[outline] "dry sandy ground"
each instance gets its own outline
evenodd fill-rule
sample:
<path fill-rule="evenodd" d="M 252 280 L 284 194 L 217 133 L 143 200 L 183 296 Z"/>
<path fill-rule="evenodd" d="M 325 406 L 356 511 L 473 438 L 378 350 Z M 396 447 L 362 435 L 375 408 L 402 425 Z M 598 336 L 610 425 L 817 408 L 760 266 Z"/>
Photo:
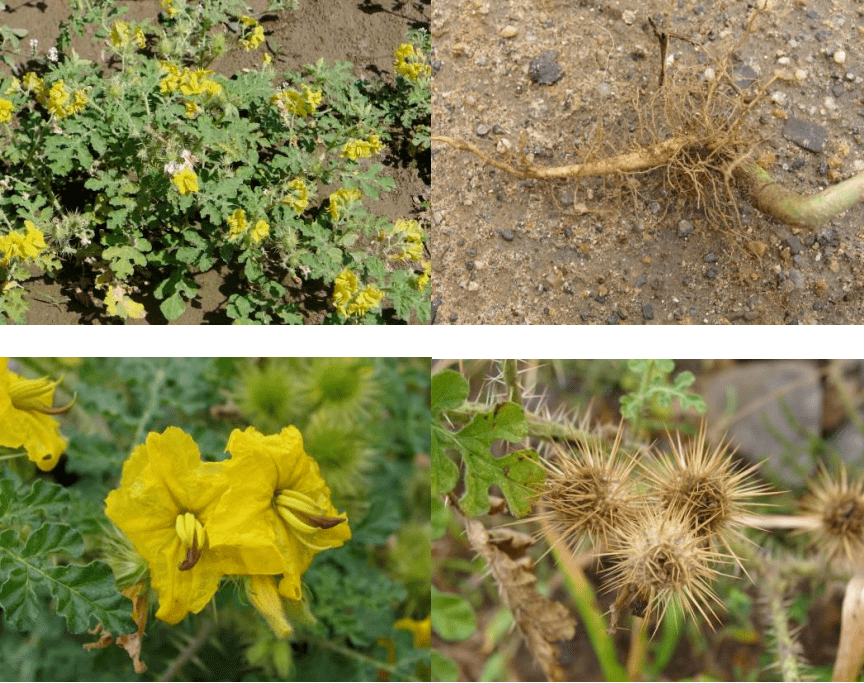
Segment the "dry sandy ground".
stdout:
<path fill-rule="evenodd" d="M 864 322 L 862 298 L 862 206 L 818 229 L 792 229 L 740 203 L 744 223 L 735 231 L 716 227 L 695 203 L 664 186 L 662 169 L 635 176 L 622 193 L 619 179 L 542 182 L 523 180 L 486 166 L 474 155 L 433 143 L 433 308 L 436 324 L 844 324 Z M 720 52 L 744 33 L 749 2 L 695 0 L 438 0 L 433 4 L 433 132 L 463 139 L 514 161 L 521 143 L 539 165 L 578 163 L 602 123 L 604 137 L 598 150 L 605 155 L 628 149 L 638 125 L 633 98 L 650 96 L 658 88 L 659 45 L 647 19 L 670 33 L 671 70 L 683 65 L 708 70 L 703 51 Z M 767 0 L 770 8 L 732 57 L 733 70 L 759 85 L 780 69 L 796 77 L 773 83 L 752 113 L 764 150 L 774 156 L 768 170 L 781 183 L 806 195 L 864 169 L 864 69 L 861 65 L 864 4 L 843 0 Z M 813 124 L 824 145 L 817 152 L 800 147 L 787 127 L 791 118 Z M 531 78 L 531 64 L 549 51 L 562 76 L 550 85 Z"/>

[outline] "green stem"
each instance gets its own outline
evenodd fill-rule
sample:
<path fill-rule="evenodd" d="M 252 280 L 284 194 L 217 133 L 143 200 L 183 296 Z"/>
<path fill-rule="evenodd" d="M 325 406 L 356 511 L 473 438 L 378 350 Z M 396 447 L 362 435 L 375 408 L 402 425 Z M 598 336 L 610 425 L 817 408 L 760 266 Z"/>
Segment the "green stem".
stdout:
<path fill-rule="evenodd" d="M 641 434 L 643 419 L 642 414 L 645 407 L 647 396 L 647 392 L 654 366 L 654 360 L 647 360 L 647 364 L 640 381 L 640 386 L 637 396 L 641 397 L 641 404 L 632 425 L 634 438 L 639 439 Z"/>
<path fill-rule="evenodd" d="M 509 391 L 509 400 L 522 406 L 522 393 L 519 384 L 517 362 L 515 359 L 503 360 L 503 370 L 505 383 Z"/>
<path fill-rule="evenodd" d="M 142 414 L 139 420 L 132 443 L 136 445 L 140 443 L 145 429 L 158 405 L 160 390 L 166 379 L 165 372 L 161 369 L 156 372 L 153 382 L 147 407 Z"/>
<path fill-rule="evenodd" d="M 753 205 L 763 213 L 770 215 L 787 224 L 814 227 L 826 222 L 860 202 L 864 202 L 864 172 L 813 195 L 807 196 L 800 195 L 778 184 L 767 172 L 754 162 L 750 162 L 735 170 L 735 175 Z"/>
<path fill-rule="evenodd" d="M 397 665 L 387 663 L 356 651 L 352 649 L 334 643 L 327 639 L 316 636 L 312 634 L 304 634 L 304 639 L 317 645 L 330 649 L 347 657 L 351 658 L 371 664 L 377 668 L 388 672 L 392 674 L 397 672 Z M 419 681 L 420 679 L 408 676 L 401 672 L 400 675 L 407 681 Z"/>
<path fill-rule="evenodd" d="M 0 456 L 0 461 L 13 459 L 28 455 L 26 451 L 21 452 L 9 454 Z"/>

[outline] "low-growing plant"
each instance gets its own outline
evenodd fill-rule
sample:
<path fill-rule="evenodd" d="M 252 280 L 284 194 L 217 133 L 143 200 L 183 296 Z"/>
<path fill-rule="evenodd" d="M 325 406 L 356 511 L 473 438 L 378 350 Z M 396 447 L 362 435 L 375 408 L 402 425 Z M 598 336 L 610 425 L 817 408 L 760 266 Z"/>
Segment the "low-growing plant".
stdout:
<path fill-rule="evenodd" d="M 378 159 L 387 148 L 400 154 L 408 144 L 416 163 L 429 164 L 429 36 L 423 31 L 411 31 L 406 42 L 394 47 L 393 75 L 366 82 L 354 76 L 351 63 L 329 63 L 323 58 L 298 70 L 278 73 L 260 16 L 251 16 L 240 0 L 220 0 L 199 6 L 184 0 L 164 0 L 159 20 L 125 21 L 113 0 L 74 0 L 55 47 L 0 82 L 0 318 L 23 321 L 25 283 L 32 270 L 88 273 L 84 283 L 112 316 L 140 318 L 147 314 L 140 299 L 154 297 L 166 320 L 177 320 L 199 291 L 194 275 L 221 265 L 232 277 L 224 312 L 236 323 L 304 323 L 299 290 L 327 290 L 330 304 L 322 322 L 428 321 L 431 266 L 424 227 L 417 220 L 373 215 L 364 204 L 395 188 Z M 224 77 L 208 67 L 231 50 L 260 53 L 260 66 Z M 82 60 L 71 46 L 71 36 L 88 33 L 104 45 L 105 62 Z M 0 35 L 13 49 L 20 34 L 6 30 Z M 271 2 L 268 11 L 283 10 L 297 3 Z"/>

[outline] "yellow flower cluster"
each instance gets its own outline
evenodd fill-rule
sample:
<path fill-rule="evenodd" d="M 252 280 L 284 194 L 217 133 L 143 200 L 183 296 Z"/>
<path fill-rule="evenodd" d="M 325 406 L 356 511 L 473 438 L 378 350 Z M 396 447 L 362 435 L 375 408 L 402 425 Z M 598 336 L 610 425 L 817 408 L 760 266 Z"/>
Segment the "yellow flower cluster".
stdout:
<path fill-rule="evenodd" d="M 292 89 L 280 91 L 271 97 L 271 104 L 277 105 L 281 109 L 287 112 L 303 117 L 307 116 L 315 112 L 321 103 L 323 95 L 321 90 L 313 90 L 304 84 L 302 94 L 297 91 Z"/>
<path fill-rule="evenodd" d="M 297 178 L 290 181 L 287 186 L 289 194 L 282 199 L 282 203 L 290 207 L 299 215 L 308 207 L 309 201 L 309 189 L 305 182 L 302 178 Z"/>
<path fill-rule="evenodd" d="M 121 486 L 106 497 L 106 515 L 126 534 L 138 554 L 148 563 L 151 584 L 160 598 L 156 617 L 171 624 L 203 609 L 215 593 L 223 576 L 241 576 L 248 597 L 280 638 L 291 634 L 282 601 L 302 601 L 301 578 L 318 552 L 340 546 L 352 536 L 345 513 L 337 513 L 317 463 L 305 453 L 301 433 L 293 425 L 274 435 L 265 435 L 251 427 L 231 432 L 226 448 L 232 457 L 219 462 L 203 462 L 194 439 L 175 426 L 162 433 L 149 433 L 145 443 L 137 446 L 124 465 Z"/>
<path fill-rule="evenodd" d="M 424 55 L 416 50 L 412 43 L 401 43 L 396 51 L 396 58 L 394 64 L 397 74 L 409 79 L 416 80 L 422 77 L 431 75 L 431 67 L 425 63 Z"/>
<path fill-rule="evenodd" d="M 423 289 L 430 280 L 431 276 L 431 260 L 427 260 L 422 263 L 424 269 L 422 274 L 416 277 L 413 283 L 415 288 L 419 291 Z"/>
<path fill-rule="evenodd" d="M 341 157 L 356 160 L 359 158 L 368 158 L 375 154 L 379 153 L 383 148 L 383 144 L 378 135 L 372 134 L 365 140 L 352 139 L 345 143 L 341 152 Z"/>
<path fill-rule="evenodd" d="M 48 90 L 42 79 L 32 72 L 28 72 L 23 78 L 23 84 L 26 89 L 36 94 L 36 99 L 51 113 L 62 119 L 79 112 L 83 110 L 88 100 L 83 90 L 77 90 L 70 93 L 66 88 L 64 80 L 60 79 L 55 81 Z M 20 83 L 16 78 L 7 92 L 20 88 Z"/>
<path fill-rule="evenodd" d="M 11 113 L 13 110 L 14 106 L 12 102 L 6 99 L 0 98 L 0 123 L 5 123 L 11 121 Z"/>
<path fill-rule="evenodd" d="M 180 170 L 172 176 L 172 181 L 176 186 L 181 195 L 184 195 L 188 192 L 197 192 L 199 189 L 197 176 L 192 170 L 187 167 Z"/>
<path fill-rule="evenodd" d="M 111 44 L 117 47 L 125 47 L 131 40 L 140 48 L 146 47 L 146 38 L 143 30 L 139 27 L 134 28 L 130 34 L 129 23 L 121 21 L 116 21 L 113 26 L 110 35 Z"/>
<path fill-rule="evenodd" d="M 4 253 L 0 263 L 6 268 L 13 258 L 25 259 L 37 257 L 47 246 L 43 234 L 31 221 L 25 220 L 26 234 L 15 232 L 0 236 L 0 250 Z"/>
<path fill-rule="evenodd" d="M 329 212 L 333 220 L 339 220 L 343 210 L 348 208 L 353 203 L 362 199 L 362 195 L 360 191 L 356 189 L 348 189 L 342 188 L 337 191 L 329 195 Z"/>
<path fill-rule="evenodd" d="M 237 209 L 228 217 L 227 222 L 230 229 L 229 234 L 229 238 L 235 238 L 245 233 L 249 228 L 244 209 Z M 259 220 L 249 232 L 252 242 L 256 244 L 269 235 L 269 224 L 263 220 Z"/>
<path fill-rule="evenodd" d="M 374 287 L 367 287 L 362 290 L 359 289 L 359 283 L 356 275 L 349 269 L 344 269 L 336 278 L 334 282 L 334 288 L 333 303 L 340 315 L 344 318 L 354 315 L 361 317 L 371 309 L 379 306 L 384 295 L 382 291 Z"/>
<path fill-rule="evenodd" d="M 177 14 L 179 10 L 174 7 L 175 0 L 161 0 L 161 6 L 169 18 L 173 18 Z"/>
<path fill-rule="evenodd" d="M 160 64 L 163 71 L 168 74 L 160 81 L 160 90 L 164 93 L 180 91 L 184 96 L 201 95 L 214 96 L 222 93 L 222 86 L 213 79 L 208 78 L 215 71 L 198 69 L 193 71 L 184 66 L 182 73 L 177 66 L 163 60 Z"/>
<path fill-rule="evenodd" d="M 244 37 L 239 40 L 246 51 L 256 49 L 265 41 L 265 37 L 263 27 L 254 19 L 250 17 L 240 15 L 241 22 L 248 28 L 244 30 Z"/>
<path fill-rule="evenodd" d="M 408 221 L 400 219 L 396 221 L 392 234 L 395 236 L 404 234 L 404 243 L 400 245 L 400 251 L 390 256 L 391 259 L 402 261 L 412 260 L 419 261 L 423 258 L 423 232 L 417 220 L 412 220 Z"/>

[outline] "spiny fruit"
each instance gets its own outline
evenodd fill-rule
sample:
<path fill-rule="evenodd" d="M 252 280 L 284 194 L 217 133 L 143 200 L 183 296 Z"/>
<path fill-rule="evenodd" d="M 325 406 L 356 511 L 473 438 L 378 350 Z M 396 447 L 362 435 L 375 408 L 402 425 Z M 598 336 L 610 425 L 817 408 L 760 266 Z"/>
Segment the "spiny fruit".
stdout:
<path fill-rule="evenodd" d="M 710 546 L 717 538 L 731 552 L 730 542 L 735 538 L 748 540 L 739 530 L 744 524 L 744 516 L 751 514 L 750 505 L 761 505 L 747 500 L 753 497 L 773 494 L 768 487 L 755 481 L 753 477 L 757 469 L 756 464 L 736 471 L 733 449 L 728 441 L 722 439 L 711 449 L 707 443 L 706 425 L 704 421 L 696 438 L 683 444 L 679 433 L 671 444 L 671 453 L 667 456 L 661 455 L 643 467 L 645 477 L 663 506 L 672 511 L 680 511 L 695 535 L 708 541 Z M 740 560 L 735 556 L 735 561 L 740 565 Z"/>
<path fill-rule="evenodd" d="M 611 540 L 611 549 L 607 554 L 613 561 L 605 587 L 618 593 L 612 608 L 611 627 L 614 631 L 622 611 L 628 610 L 635 615 L 649 619 L 656 616 L 658 624 L 671 603 L 677 600 L 685 611 L 694 617 L 698 611 L 710 624 L 709 614 L 717 619 L 710 603 L 721 604 L 709 583 L 721 572 L 715 566 L 727 562 L 729 556 L 712 551 L 692 527 L 692 520 L 682 508 L 670 509 L 655 505 L 646 505 L 634 516 L 624 518 Z"/>
<path fill-rule="evenodd" d="M 631 457 L 619 452 L 623 431 L 619 426 L 614 443 L 609 449 L 596 437 L 585 437 L 574 452 L 556 446 L 555 457 L 544 459 L 543 464 L 548 476 L 539 501 L 543 509 L 536 518 L 548 523 L 565 543 L 575 550 L 590 540 L 604 546 L 613 532 L 624 519 L 632 517 L 639 504 L 639 496 L 633 492 L 630 476 L 635 464 Z"/>
<path fill-rule="evenodd" d="M 807 516 L 815 519 L 816 525 L 813 529 L 813 545 L 820 549 L 829 560 L 838 559 L 850 564 L 860 563 L 864 553 L 864 480 L 860 479 L 849 481 L 845 467 L 841 462 L 837 475 L 833 477 L 821 463 L 816 479 L 810 482 L 810 495 L 802 502 L 802 512 Z"/>

